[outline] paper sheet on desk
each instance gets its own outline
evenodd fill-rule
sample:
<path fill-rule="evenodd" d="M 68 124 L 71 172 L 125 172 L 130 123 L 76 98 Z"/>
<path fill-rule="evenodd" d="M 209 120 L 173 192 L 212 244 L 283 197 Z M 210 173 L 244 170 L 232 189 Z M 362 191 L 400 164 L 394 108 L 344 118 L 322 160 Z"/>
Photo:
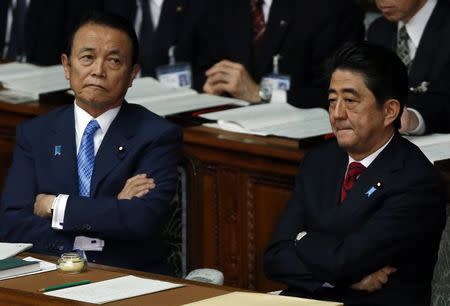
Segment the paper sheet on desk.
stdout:
<path fill-rule="evenodd" d="M 149 279 L 142 278 L 129 275 L 95 283 L 47 292 L 46 295 L 97 304 L 102 304 L 115 301 L 133 297 L 166 290 L 184 286 L 184 285 Z"/>
<path fill-rule="evenodd" d="M 415 136 L 404 136 L 409 140 L 418 146 L 427 158 L 433 163 L 436 161 L 441 160 L 450 159 L 450 134 L 429 134 L 431 135 Z"/>
<path fill-rule="evenodd" d="M 258 293 L 238 292 L 233 292 L 231 293 L 183 305 L 184 306 L 227 306 L 231 305 L 248 306 L 271 306 L 275 305 L 280 306 L 288 305 L 297 306 L 341 306 L 344 304 L 337 302 L 331 302 L 298 298 L 294 297 L 282 296 Z"/>

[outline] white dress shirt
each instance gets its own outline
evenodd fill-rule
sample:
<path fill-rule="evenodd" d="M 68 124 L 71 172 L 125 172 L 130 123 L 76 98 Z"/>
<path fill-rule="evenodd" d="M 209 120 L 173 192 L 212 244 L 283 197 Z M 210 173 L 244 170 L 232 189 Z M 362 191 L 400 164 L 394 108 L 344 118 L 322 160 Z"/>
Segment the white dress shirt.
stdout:
<path fill-rule="evenodd" d="M 153 27 L 155 29 L 157 29 L 159 23 L 162 7 L 164 0 L 150 0 L 149 6 L 152 19 Z M 136 12 L 135 22 L 134 24 L 136 33 L 139 35 L 140 33 L 140 29 L 143 17 L 143 13 L 142 9 L 141 2 L 140 0 L 136 0 L 137 9 Z"/>
<path fill-rule="evenodd" d="M 109 110 L 105 112 L 96 118 L 94 118 L 88 113 L 77 105 L 75 101 L 74 106 L 76 152 L 78 153 L 83 133 L 89 122 L 93 119 L 97 121 L 100 127 L 95 133 L 93 138 L 94 144 L 94 153 L 96 155 L 103 139 L 112 122 L 115 118 L 120 110 L 120 106 Z M 59 230 L 62 230 L 64 225 L 64 219 L 66 206 L 69 195 L 64 194 L 60 194 L 54 199 L 53 207 L 52 228 Z M 95 249 L 100 250 L 104 246 L 104 242 L 101 239 L 79 236 L 75 238 L 74 249 L 86 250 L 83 246 L 86 241 L 88 245 L 91 245 Z M 90 242 L 96 241 L 95 246 Z M 97 246 L 101 245 L 101 247 Z"/>
<path fill-rule="evenodd" d="M 431 15 L 437 3 L 437 0 L 428 0 L 420 10 L 406 23 L 399 21 L 398 24 L 398 32 L 401 27 L 405 26 L 409 37 L 408 42 L 410 57 L 413 60 L 416 54 L 417 49 L 419 46 L 423 33 Z M 416 129 L 407 132 L 407 134 L 416 135 L 420 135 L 424 134 L 426 127 L 424 120 L 421 114 L 417 110 L 410 108 L 406 108 L 411 111 L 414 112 L 418 119 L 419 123 Z"/>

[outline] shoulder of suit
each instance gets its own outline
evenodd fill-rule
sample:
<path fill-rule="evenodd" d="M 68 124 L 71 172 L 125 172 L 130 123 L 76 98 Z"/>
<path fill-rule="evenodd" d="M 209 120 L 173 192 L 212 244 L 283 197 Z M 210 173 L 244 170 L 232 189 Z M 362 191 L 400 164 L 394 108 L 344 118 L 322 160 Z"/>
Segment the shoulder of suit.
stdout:
<path fill-rule="evenodd" d="M 126 107 L 126 111 L 128 112 L 128 115 L 132 117 L 134 122 L 139 122 L 144 128 L 149 127 L 154 127 L 156 124 L 162 130 L 174 128 L 179 129 L 179 127 L 166 119 L 160 116 L 148 109 L 140 105 L 132 103 L 128 103 L 123 107 Z"/>
<path fill-rule="evenodd" d="M 41 125 L 49 126 L 53 121 L 54 123 L 57 119 L 61 118 L 62 115 L 71 110 L 73 110 L 73 104 L 69 104 L 57 108 L 45 114 L 35 117 L 20 124 L 23 126 L 30 126 L 33 128 L 37 127 Z"/>

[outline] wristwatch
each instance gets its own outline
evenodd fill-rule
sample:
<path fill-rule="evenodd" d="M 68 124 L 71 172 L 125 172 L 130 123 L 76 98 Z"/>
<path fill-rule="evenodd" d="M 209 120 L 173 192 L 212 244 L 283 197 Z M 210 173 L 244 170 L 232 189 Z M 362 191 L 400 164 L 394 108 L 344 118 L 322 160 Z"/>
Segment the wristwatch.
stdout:
<path fill-rule="evenodd" d="M 259 94 L 261 101 L 261 102 L 266 103 L 270 102 L 272 95 L 272 89 L 270 86 L 266 85 L 261 85 L 259 90 Z"/>

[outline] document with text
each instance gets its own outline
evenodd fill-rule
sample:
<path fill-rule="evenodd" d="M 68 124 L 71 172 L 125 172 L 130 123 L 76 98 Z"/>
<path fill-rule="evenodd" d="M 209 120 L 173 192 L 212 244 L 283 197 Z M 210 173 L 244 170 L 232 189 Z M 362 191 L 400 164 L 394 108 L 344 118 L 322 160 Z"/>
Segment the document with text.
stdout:
<path fill-rule="evenodd" d="M 185 285 L 143 278 L 130 275 L 93 283 L 86 285 L 79 286 L 52 291 L 45 293 L 46 295 L 97 304 L 102 304 L 115 301 L 133 297 L 157 292 L 177 288 Z"/>
<path fill-rule="evenodd" d="M 237 132 L 267 136 L 272 135 L 300 139 L 322 135 L 331 133 L 331 126 L 329 122 L 327 110 L 319 108 L 305 109 L 297 108 L 288 104 L 270 104 L 256 105 L 200 115 L 206 119 L 217 120 L 217 124 L 204 124 L 207 126 L 214 127 Z"/>

